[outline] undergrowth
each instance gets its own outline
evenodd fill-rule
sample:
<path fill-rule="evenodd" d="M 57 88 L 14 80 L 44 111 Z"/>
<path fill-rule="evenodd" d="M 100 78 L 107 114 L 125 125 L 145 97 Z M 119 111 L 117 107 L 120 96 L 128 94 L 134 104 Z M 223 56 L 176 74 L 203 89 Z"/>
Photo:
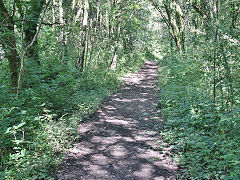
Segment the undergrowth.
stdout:
<path fill-rule="evenodd" d="M 15 93 L 10 93 L 7 86 L 8 78 L 5 73 L 1 73 L 0 98 L 0 179 L 22 179 L 26 180 L 43 179 L 53 179 L 53 172 L 62 161 L 63 152 L 71 146 L 79 137 L 76 126 L 84 120 L 98 108 L 105 98 L 118 89 L 121 83 L 117 78 L 127 72 L 137 70 L 144 62 L 144 56 L 137 55 L 132 57 L 133 59 L 128 59 L 128 64 L 124 63 L 118 67 L 117 71 L 108 71 L 101 69 L 88 70 L 81 73 L 74 69 L 66 66 L 47 63 L 37 70 L 28 63 L 29 67 L 25 68 L 29 71 L 25 73 L 23 88 L 17 98 Z"/>
<path fill-rule="evenodd" d="M 240 135 L 239 131 L 240 127 L 240 104 L 236 103 L 233 107 L 223 108 L 222 105 L 214 102 L 211 96 L 211 91 L 205 81 L 206 77 L 205 67 L 202 61 L 192 56 L 198 53 L 186 52 L 186 54 L 170 53 L 159 61 L 159 83 L 160 81 L 159 105 L 162 109 L 163 113 L 166 118 L 166 129 L 163 133 L 165 140 L 170 143 L 182 170 L 179 179 L 223 179 L 225 180 L 240 179 Z"/>

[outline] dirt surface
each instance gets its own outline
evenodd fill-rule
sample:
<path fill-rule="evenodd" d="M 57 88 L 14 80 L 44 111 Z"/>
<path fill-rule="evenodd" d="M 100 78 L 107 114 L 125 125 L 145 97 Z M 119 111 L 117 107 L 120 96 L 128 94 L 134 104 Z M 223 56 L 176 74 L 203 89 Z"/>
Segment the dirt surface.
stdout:
<path fill-rule="evenodd" d="M 156 91 L 157 71 L 157 61 L 152 61 L 146 63 L 140 71 L 122 79 L 127 83 L 119 92 L 111 96 L 97 112 L 92 116 L 90 120 L 85 123 L 80 124 L 78 130 L 81 136 L 81 141 L 72 148 L 66 158 L 66 163 L 56 179 L 63 180 L 90 180 L 95 179 L 99 180 L 103 179 L 114 180 L 155 180 L 176 179 L 174 174 L 177 169 L 177 164 L 172 161 L 170 152 L 167 144 L 163 142 L 159 132 L 163 123 L 158 109 L 156 109 L 157 102 Z"/>

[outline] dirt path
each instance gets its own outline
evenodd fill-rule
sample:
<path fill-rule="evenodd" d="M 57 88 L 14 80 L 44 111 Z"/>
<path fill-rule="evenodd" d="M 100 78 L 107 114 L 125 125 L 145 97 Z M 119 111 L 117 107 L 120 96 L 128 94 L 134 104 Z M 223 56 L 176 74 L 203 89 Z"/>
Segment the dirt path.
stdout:
<path fill-rule="evenodd" d="M 88 122 L 84 123 L 79 126 L 79 132 L 82 137 L 80 142 L 74 148 L 70 150 L 63 169 L 58 175 L 58 179 L 65 180 L 88 180 L 95 179 L 99 180 L 103 179 L 116 180 L 155 180 L 176 179 L 174 175 L 177 166 L 170 157 L 170 153 L 167 147 L 163 148 L 164 143 L 159 134 L 159 129 L 162 123 L 162 120 L 156 108 L 157 103 L 156 92 L 156 87 L 155 83 L 157 79 L 157 62 L 153 61 L 145 64 L 143 68 L 138 72 L 128 77 L 124 78 L 126 85 L 121 91 L 111 96 L 105 104 Z"/>

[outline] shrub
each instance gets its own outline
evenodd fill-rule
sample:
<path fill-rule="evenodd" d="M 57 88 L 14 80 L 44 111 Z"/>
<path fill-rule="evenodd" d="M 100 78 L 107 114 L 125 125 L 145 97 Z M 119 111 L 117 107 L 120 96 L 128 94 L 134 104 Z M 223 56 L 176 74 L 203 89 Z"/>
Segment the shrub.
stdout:
<path fill-rule="evenodd" d="M 161 107 L 166 118 L 166 129 L 163 134 L 166 140 L 173 145 L 173 149 L 177 154 L 180 165 L 183 167 L 182 178 L 197 179 L 240 179 L 240 160 L 239 146 L 240 134 L 239 135 L 240 121 L 240 106 L 236 104 L 233 108 L 223 109 L 221 104 L 214 103 L 209 90 L 205 82 L 206 74 L 203 61 L 195 60 L 189 52 L 184 55 L 178 54 L 165 56 L 159 63 L 159 80 L 160 84 L 159 101 L 159 106 Z"/>

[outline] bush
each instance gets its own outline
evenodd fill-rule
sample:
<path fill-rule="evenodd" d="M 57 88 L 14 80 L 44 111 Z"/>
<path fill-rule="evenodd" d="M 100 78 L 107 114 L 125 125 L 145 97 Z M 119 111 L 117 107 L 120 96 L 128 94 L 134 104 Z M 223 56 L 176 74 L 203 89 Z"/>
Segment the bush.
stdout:
<path fill-rule="evenodd" d="M 239 132 L 240 124 L 240 106 L 236 104 L 233 108 L 223 109 L 221 104 L 214 103 L 207 85 L 205 84 L 206 75 L 203 61 L 196 60 L 191 56 L 195 53 L 187 53 L 185 54 L 176 54 L 166 56 L 159 62 L 159 80 L 161 89 L 159 95 L 159 105 L 162 109 L 164 114 L 167 119 L 166 124 L 167 128 L 163 134 L 166 140 L 173 145 L 173 149 L 177 154 L 177 158 L 183 169 L 181 178 L 198 179 L 240 179 L 240 157 L 239 144 L 240 136 Z"/>
<path fill-rule="evenodd" d="M 117 71 L 113 72 L 102 69 L 87 70 L 81 73 L 73 68 L 59 64 L 52 64 L 51 61 L 40 67 L 32 66 L 29 61 L 26 65 L 26 70 L 24 78 L 23 87 L 19 95 L 16 99 L 16 94 L 10 92 L 6 83 L 0 84 L 0 102 L 5 102 L 0 104 L 0 179 L 53 179 L 52 174 L 61 162 L 63 152 L 71 146 L 79 137 L 76 126 L 80 123 L 98 108 L 104 99 L 117 89 L 121 83 L 118 79 L 119 74 L 126 69 L 121 66 Z M 135 61 L 131 60 L 132 63 L 125 67 L 130 69 L 134 66 L 140 66 L 139 60 Z M 4 77 L 5 73 L 1 71 L 0 78 Z M 143 62 L 141 57 L 140 61 Z"/>

